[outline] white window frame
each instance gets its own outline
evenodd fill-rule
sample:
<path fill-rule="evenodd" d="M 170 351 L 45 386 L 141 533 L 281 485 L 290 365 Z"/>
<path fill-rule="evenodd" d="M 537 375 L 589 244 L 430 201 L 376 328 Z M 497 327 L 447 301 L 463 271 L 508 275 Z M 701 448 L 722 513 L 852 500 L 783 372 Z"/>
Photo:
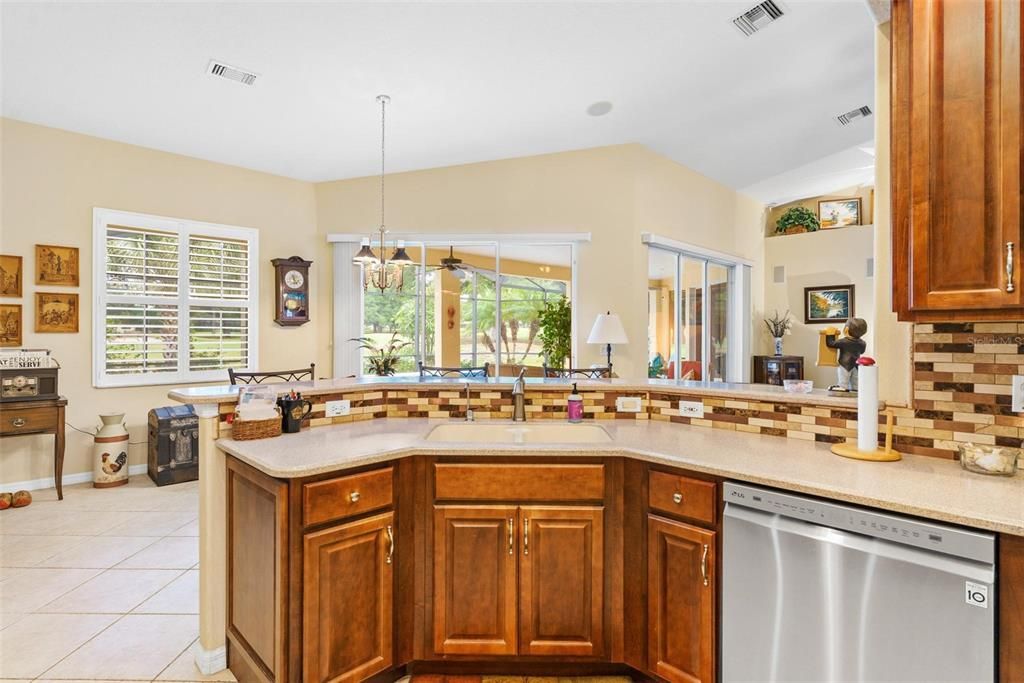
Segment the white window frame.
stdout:
<path fill-rule="evenodd" d="M 363 314 L 362 269 L 351 267 L 351 259 L 365 235 L 356 233 L 330 233 L 326 241 L 334 247 L 333 353 L 336 376 L 362 376 L 362 353 L 353 351 L 354 346 L 338 343 L 353 336 L 347 332 L 352 326 L 358 330 L 357 336 L 361 336 L 364 328 Z M 570 297 L 572 328 L 571 356 L 576 359 L 578 353 L 577 302 L 579 267 L 578 258 L 579 244 L 591 242 L 591 232 L 543 233 L 519 233 L 488 233 L 472 234 L 450 233 L 395 233 L 388 236 L 389 245 L 399 240 L 404 241 L 407 247 L 424 247 L 419 266 L 426 267 L 426 248 L 455 246 L 486 246 L 494 248 L 495 272 L 501 274 L 501 246 L 524 245 L 570 248 Z M 500 288 L 496 287 L 495 322 L 500 327 L 501 305 Z M 423 359 L 423 343 L 418 343 L 416 350 L 416 359 Z M 500 367 L 500 345 L 494 356 L 494 362 Z M 419 288 L 423 277 L 416 277 Z M 379 248 L 375 243 L 371 243 L 375 250 Z M 417 296 L 422 294 L 418 288 Z"/>
<path fill-rule="evenodd" d="M 674 314 L 674 326 L 677 331 L 674 352 L 676 358 L 680 358 L 682 339 L 679 303 L 680 297 L 682 259 L 687 257 L 703 262 L 703 291 L 708 293 L 708 264 L 715 264 L 729 269 L 729 306 L 726 323 L 730 350 L 727 357 L 725 382 L 746 383 L 750 381 L 750 366 L 752 318 L 751 299 L 751 270 L 754 262 L 747 258 L 682 242 L 650 233 L 641 233 L 641 242 L 646 246 L 676 255 L 675 291 L 677 303 Z M 708 298 L 702 308 L 702 359 L 711 359 L 710 317 L 711 311 Z M 707 384 L 715 383 L 704 367 L 701 383 Z"/>
<path fill-rule="evenodd" d="M 221 306 L 246 309 L 248 324 L 248 367 L 237 369 L 254 371 L 259 357 L 259 231 L 255 229 L 102 208 L 93 209 L 93 300 L 92 323 L 93 347 L 93 386 L 99 388 L 160 385 L 227 381 L 226 369 L 189 371 L 189 306 Z M 136 303 L 144 298 L 134 296 L 108 295 L 106 289 L 107 253 L 106 248 L 107 230 L 110 225 L 153 230 L 177 234 L 179 241 L 179 284 L 177 297 L 145 297 L 146 303 L 178 305 L 178 370 L 173 373 L 141 373 L 129 375 L 110 375 L 105 372 L 107 304 L 115 302 Z M 249 248 L 249 275 L 248 296 L 244 302 L 234 299 L 190 298 L 188 283 L 188 241 L 191 236 L 247 241 Z"/>

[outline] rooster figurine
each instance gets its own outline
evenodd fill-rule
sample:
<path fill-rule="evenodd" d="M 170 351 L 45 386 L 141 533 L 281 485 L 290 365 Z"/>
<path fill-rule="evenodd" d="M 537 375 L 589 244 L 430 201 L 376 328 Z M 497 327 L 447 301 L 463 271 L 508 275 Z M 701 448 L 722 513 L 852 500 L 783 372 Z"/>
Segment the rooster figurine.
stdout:
<path fill-rule="evenodd" d="M 103 472 L 109 475 L 115 474 L 123 468 L 127 460 L 127 453 L 123 451 L 118 454 L 115 460 L 111 462 L 110 457 L 110 453 L 104 452 L 101 457 L 102 463 L 102 468 Z"/>

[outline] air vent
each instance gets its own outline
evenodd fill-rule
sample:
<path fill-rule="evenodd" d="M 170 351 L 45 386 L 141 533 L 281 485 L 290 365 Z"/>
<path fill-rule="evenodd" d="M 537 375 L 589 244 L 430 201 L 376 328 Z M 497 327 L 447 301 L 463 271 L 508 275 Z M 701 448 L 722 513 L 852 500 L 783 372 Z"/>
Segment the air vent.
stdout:
<path fill-rule="evenodd" d="M 857 119 L 864 118 L 873 114 L 869 106 L 863 106 L 836 117 L 839 123 L 844 126 L 848 125 Z"/>
<path fill-rule="evenodd" d="M 208 74 L 220 77 L 250 86 L 254 84 L 257 77 L 256 73 L 252 72 L 220 62 L 216 60 L 211 60 L 207 69 Z"/>
<path fill-rule="evenodd" d="M 733 19 L 733 24 L 745 35 L 749 37 L 766 26 L 782 17 L 784 13 L 777 3 L 772 0 L 766 0 Z"/>

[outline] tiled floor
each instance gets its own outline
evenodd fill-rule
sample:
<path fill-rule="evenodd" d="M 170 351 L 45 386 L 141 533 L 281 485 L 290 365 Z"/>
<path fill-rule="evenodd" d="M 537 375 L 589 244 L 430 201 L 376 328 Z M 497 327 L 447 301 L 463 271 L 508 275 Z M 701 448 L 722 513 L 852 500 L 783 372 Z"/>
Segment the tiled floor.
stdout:
<path fill-rule="evenodd" d="M 112 489 L 94 489 L 88 484 L 65 487 L 65 500 L 58 503 L 54 490 L 34 492 L 34 502 L 27 508 L 0 511 L 0 680 L 235 681 L 229 673 L 204 678 L 194 666 L 190 649 L 198 634 L 198 486 L 196 482 L 156 488 L 145 475 L 133 477 L 130 485 Z"/>

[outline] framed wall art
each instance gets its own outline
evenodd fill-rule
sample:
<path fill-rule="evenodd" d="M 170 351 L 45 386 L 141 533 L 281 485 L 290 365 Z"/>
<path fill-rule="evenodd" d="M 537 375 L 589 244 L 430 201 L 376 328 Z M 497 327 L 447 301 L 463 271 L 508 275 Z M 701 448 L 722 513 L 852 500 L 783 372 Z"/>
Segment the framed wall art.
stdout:
<path fill-rule="evenodd" d="M 21 347 L 23 340 L 22 304 L 0 304 L 0 347 Z"/>
<path fill-rule="evenodd" d="M 36 262 L 36 285 L 79 286 L 79 249 L 75 247 L 36 244 L 35 248 Z"/>
<path fill-rule="evenodd" d="M 861 225 L 862 206 L 861 197 L 822 200 L 818 201 L 818 217 L 822 229 Z"/>
<path fill-rule="evenodd" d="M 0 296 L 7 297 L 22 297 L 23 270 L 23 260 L 21 256 L 0 254 Z"/>
<path fill-rule="evenodd" d="M 35 295 L 35 332 L 40 333 L 77 333 L 79 329 L 79 297 L 77 293 L 37 293 Z"/>
<path fill-rule="evenodd" d="M 828 323 L 842 323 L 855 315 L 855 288 L 854 284 L 804 288 L 804 307 L 805 313 L 804 320 L 805 324 Z"/>

